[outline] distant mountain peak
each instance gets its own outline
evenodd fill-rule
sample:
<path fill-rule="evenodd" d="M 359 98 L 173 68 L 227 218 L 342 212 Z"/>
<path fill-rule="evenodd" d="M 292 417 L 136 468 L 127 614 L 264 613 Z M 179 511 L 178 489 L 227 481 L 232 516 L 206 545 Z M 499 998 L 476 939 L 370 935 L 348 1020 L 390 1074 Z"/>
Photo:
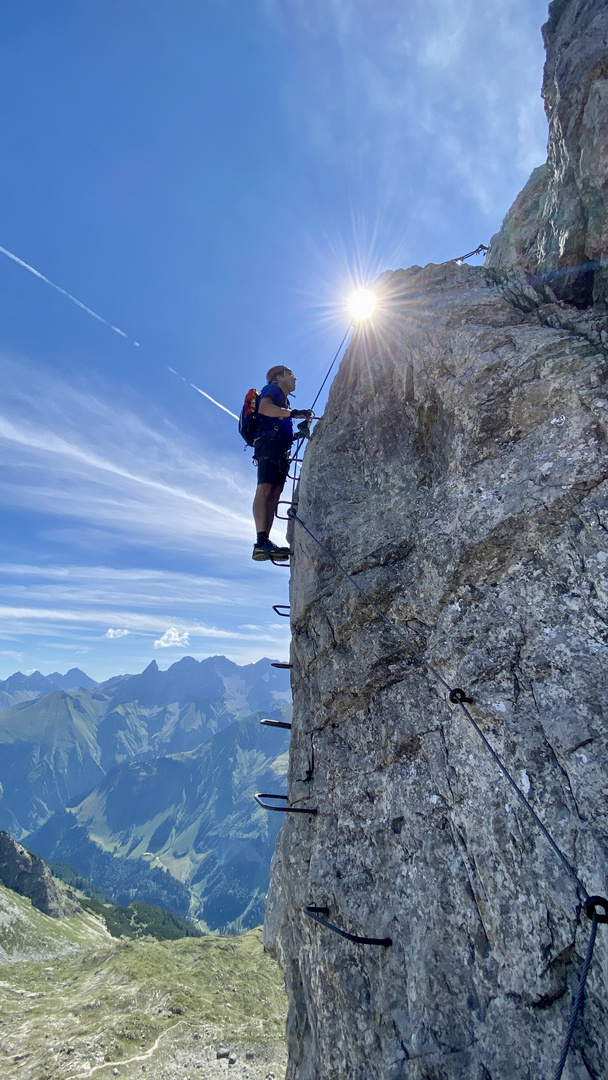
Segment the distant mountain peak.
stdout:
<path fill-rule="evenodd" d="M 169 671 L 179 667 L 190 667 L 194 666 L 199 667 L 199 662 L 194 657 L 188 656 L 184 656 L 179 660 L 175 662 L 171 665 Z"/>

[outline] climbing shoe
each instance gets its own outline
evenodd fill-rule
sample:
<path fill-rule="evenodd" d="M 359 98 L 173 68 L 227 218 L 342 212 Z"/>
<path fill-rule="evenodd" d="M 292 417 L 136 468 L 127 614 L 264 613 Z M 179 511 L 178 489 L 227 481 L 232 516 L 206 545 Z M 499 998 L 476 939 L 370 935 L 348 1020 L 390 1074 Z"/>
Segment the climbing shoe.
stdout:
<path fill-rule="evenodd" d="M 252 556 L 253 560 L 259 561 L 272 560 L 283 561 L 289 559 L 291 552 L 289 548 L 276 546 L 271 540 L 267 539 L 264 543 L 260 544 L 256 543 L 253 548 L 253 552 Z"/>

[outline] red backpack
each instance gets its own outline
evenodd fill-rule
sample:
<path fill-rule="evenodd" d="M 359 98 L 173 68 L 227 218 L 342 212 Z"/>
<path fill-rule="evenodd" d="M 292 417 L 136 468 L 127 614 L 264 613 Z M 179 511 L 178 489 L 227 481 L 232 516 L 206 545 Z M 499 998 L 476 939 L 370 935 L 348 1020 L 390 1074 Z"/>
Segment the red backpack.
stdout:
<path fill-rule="evenodd" d="M 239 419 L 239 432 L 247 445 L 253 447 L 258 434 L 259 422 L 258 410 L 259 398 L 259 394 L 257 390 L 253 388 L 247 391 Z"/>

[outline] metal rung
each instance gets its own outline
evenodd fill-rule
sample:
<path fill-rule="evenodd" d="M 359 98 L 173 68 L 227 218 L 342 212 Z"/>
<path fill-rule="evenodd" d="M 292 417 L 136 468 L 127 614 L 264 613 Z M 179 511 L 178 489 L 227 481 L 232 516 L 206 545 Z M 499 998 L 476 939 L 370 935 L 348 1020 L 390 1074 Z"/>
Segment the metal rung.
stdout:
<path fill-rule="evenodd" d="M 273 605 L 273 609 L 278 616 L 290 618 L 290 605 L 278 604 L 277 605 Z M 287 609 L 284 611 L 278 609 L 280 609 Z"/>
<path fill-rule="evenodd" d="M 279 566 L 285 568 L 290 569 L 290 563 L 289 559 L 276 559 L 270 556 L 270 560 L 274 566 Z"/>
<path fill-rule="evenodd" d="M 286 505 L 290 507 L 294 504 L 288 500 L 280 500 L 278 504 L 277 503 L 277 508 L 283 505 Z M 280 520 L 287 521 L 291 519 L 286 515 L 284 516 L 279 514 L 275 510 L 275 517 Z"/>
<path fill-rule="evenodd" d="M 329 915 L 329 909 L 326 907 L 321 907 L 313 905 L 309 905 L 304 908 L 304 912 L 311 918 L 347 939 L 356 943 L 367 945 L 377 945 L 385 947 L 392 945 L 392 940 L 390 937 L 382 938 L 375 938 L 367 937 L 351 934 L 341 929 L 328 921 L 324 916 Z"/>
<path fill-rule="evenodd" d="M 292 723 L 283 722 L 270 719 L 261 719 L 260 722 L 261 725 L 281 728 L 286 729 L 292 729 Z"/>
<path fill-rule="evenodd" d="M 275 668 L 282 669 L 290 669 L 294 666 L 290 663 L 278 662 L 271 662 L 271 666 Z"/>
<path fill-rule="evenodd" d="M 303 814 L 316 815 L 318 812 L 317 808 L 305 809 L 305 808 L 285 806 L 286 807 L 270 806 L 261 801 L 263 799 L 271 799 L 283 801 L 287 802 L 287 796 L 268 793 L 255 793 L 254 798 L 258 804 L 267 810 L 273 811 L 299 813 Z"/>

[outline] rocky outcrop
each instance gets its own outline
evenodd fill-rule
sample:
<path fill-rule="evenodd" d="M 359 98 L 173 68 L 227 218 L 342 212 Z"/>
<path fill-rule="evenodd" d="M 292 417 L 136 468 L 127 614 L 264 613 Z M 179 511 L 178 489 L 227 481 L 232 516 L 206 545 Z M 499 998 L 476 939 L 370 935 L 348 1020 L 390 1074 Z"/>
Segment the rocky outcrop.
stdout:
<path fill-rule="evenodd" d="M 543 90 L 550 122 L 549 157 L 510 210 L 483 269 L 449 264 L 384 274 L 377 284 L 379 308 L 370 329 L 357 329 L 303 463 L 291 583 L 293 719 L 288 786 L 289 804 L 318 813 L 288 815 L 277 842 L 267 908 L 266 945 L 280 957 L 290 998 L 288 1080 L 534 1080 L 554 1074 L 589 936 L 589 923 L 580 909 L 586 893 L 608 894 L 608 445 L 608 316 L 606 312 L 606 112 L 608 10 L 604 0 L 553 0 L 545 32 L 548 54 Z M 608 1079 L 608 934 L 602 925 L 565 1074 L 566 1080 Z M 306 915 L 309 905 L 327 909 L 329 922 L 352 934 L 393 940 L 389 947 L 348 941 Z M 470 716 L 448 694 L 455 687 L 465 688 Z M 504 763 L 518 789 L 502 774 L 483 737 Z M 538 822 L 546 826 L 566 861 L 551 847 Z"/>
<path fill-rule="evenodd" d="M 492 239 L 486 265 L 516 268 L 546 280 L 560 299 L 583 307 L 608 300 L 608 7 L 604 0 L 553 0 L 549 7 L 549 17 L 543 31 L 547 54 L 542 92 L 549 124 L 548 158 L 546 166 L 536 170 L 507 215 L 500 232 Z"/>
<path fill-rule="evenodd" d="M 288 790 L 291 804 L 319 809 L 316 816 L 290 814 L 276 843 L 265 938 L 283 965 L 290 999 L 288 1080 L 462 1080 L 534 1080 L 553 1073 L 590 927 L 580 912 L 581 893 L 433 670 L 474 699 L 471 713 L 591 893 L 608 891 L 607 612 L 608 585 L 607 426 L 608 319 L 600 311 L 567 309 L 543 286 L 532 286 L 516 273 L 447 264 L 385 274 L 378 284 L 381 312 L 370 331 L 359 330 L 334 382 L 324 417 L 305 456 L 297 514 L 354 579 L 349 581 L 299 523 L 295 523 L 291 602 L 294 710 Z M 608 939 L 602 927 L 567 1077 L 606 1077 Z M 329 908 L 329 920 L 353 934 L 393 938 L 391 948 L 353 944 L 308 919 L 303 909 L 310 904 Z M 416 654 L 386 625 L 355 584 L 410 638 Z"/>
<path fill-rule="evenodd" d="M 82 910 L 79 904 L 68 896 L 62 888 L 57 885 L 44 861 L 19 844 L 6 832 L 0 830 L 0 883 L 32 901 L 33 905 L 45 914 L 55 918 L 73 915 Z"/>

